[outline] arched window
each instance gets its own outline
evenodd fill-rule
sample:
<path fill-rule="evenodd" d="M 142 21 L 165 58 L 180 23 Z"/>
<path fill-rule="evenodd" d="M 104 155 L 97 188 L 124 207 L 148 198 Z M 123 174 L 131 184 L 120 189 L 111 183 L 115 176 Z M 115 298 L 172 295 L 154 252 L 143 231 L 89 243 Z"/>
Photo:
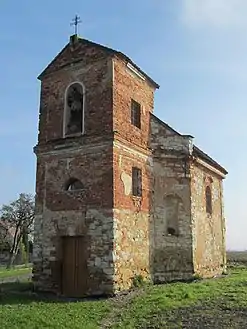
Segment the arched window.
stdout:
<path fill-rule="evenodd" d="M 85 104 L 84 95 L 84 87 L 80 82 L 76 82 L 69 85 L 65 93 L 64 119 L 64 136 L 68 136 L 80 134 L 84 133 L 84 102 Z"/>
<path fill-rule="evenodd" d="M 75 178 L 70 178 L 66 184 L 65 186 L 65 190 L 68 191 L 82 190 L 83 189 L 83 185 L 80 180 L 79 180 Z"/>
<path fill-rule="evenodd" d="M 210 186 L 206 186 L 205 192 L 206 206 L 206 212 L 211 215 L 212 213 L 212 195 L 211 188 Z"/>

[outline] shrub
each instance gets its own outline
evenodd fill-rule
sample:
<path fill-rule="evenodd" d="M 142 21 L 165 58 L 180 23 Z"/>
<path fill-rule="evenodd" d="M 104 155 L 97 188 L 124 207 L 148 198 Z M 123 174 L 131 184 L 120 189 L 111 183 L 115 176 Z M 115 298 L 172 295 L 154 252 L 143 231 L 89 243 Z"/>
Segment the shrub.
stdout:
<path fill-rule="evenodd" d="M 143 287 L 145 285 L 145 281 L 142 275 L 138 274 L 140 275 L 135 275 L 132 279 L 132 286 L 135 288 Z"/>
<path fill-rule="evenodd" d="M 193 275 L 193 279 L 196 280 L 202 280 L 203 279 L 201 275 L 197 273 Z"/>

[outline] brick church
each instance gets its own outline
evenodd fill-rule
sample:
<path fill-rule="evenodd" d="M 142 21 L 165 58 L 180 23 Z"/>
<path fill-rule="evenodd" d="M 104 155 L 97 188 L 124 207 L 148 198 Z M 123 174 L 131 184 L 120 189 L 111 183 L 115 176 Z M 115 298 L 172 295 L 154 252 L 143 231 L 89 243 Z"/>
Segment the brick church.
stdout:
<path fill-rule="evenodd" d="M 113 294 L 131 287 L 134 278 L 138 275 L 155 283 L 192 278 L 196 274 L 207 278 L 223 273 L 226 264 L 225 245 L 225 221 L 223 211 L 223 191 L 222 182 L 227 173 L 225 169 L 195 145 L 193 136 L 181 134 L 154 115 L 154 94 L 159 85 L 123 53 L 73 35 L 68 43 L 39 76 L 41 87 L 38 142 L 34 149 L 37 159 L 35 237 L 33 279 L 35 288 L 73 297 L 90 295 Z"/>

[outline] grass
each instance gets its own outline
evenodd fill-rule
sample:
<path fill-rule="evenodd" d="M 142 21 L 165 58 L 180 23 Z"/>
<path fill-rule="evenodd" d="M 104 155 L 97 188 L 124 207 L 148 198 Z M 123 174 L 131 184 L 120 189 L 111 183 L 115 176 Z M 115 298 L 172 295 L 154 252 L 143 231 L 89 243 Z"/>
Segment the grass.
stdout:
<path fill-rule="evenodd" d="M 31 292 L 31 283 L 26 281 L 27 282 L 20 282 L 1 284 L 2 290 L 0 297 L 0 309 L 1 329 L 42 329 L 48 328 L 61 329 L 69 328 L 78 329 L 93 329 L 98 328 L 101 320 L 106 314 L 110 312 L 110 303 L 104 300 L 90 301 L 79 301 L 53 300 L 47 297 L 41 298 Z"/>
<path fill-rule="evenodd" d="M 196 328 L 229 329 L 247 328 L 247 267 L 239 266 L 231 269 L 229 275 L 219 278 L 195 281 L 191 283 L 176 283 L 153 286 L 145 286 L 140 289 L 134 290 L 130 295 L 110 299 L 70 302 L 66 300 L 56 300 L 41 298 L 30 291 L 30 282 L 0 284 L 0 309 L 1 329 L 9 328 L 28 329 L 41 328 L 92 329 L 96 328 L 129 329 L 168 329 L 179 328 L 192 329 Z"/>
<path fill-rule="evenodd" d="M 247 313 L 247 268 L 232 270 L 231 275 L 217 279 L 206 280 L 190 283 L 178 283 L 149 287 L 141 295 L 136 297 L 132 301 L 119 315 L 118 321 L 111 328 L 200 328 L 204 328 L 204 321 L 212 322 L 210 326 L 205 326 L 205 328 L 247 328 L 247 316 L 244 327 L 236 327 L 237 323 L 243 321 L 241 309 Z M 226 309 L 231 314 L 231 318 L 234 319 L 234 325 L 229 323 L 225 313 Z M 225 327 L 223 321 L 227 322 Z M 194 327 L 193 324 L 200 325 Z"/>
<path fill-rule="evenodd" d="M 22 275 L 29 274 L 31 273 L 32 269 L 31 267 L 15 267 L 17 268 L 12 268 L 8 269 L 4 268 L 0 268 L 0 279 L 9 278 L 17 277 Z"/>

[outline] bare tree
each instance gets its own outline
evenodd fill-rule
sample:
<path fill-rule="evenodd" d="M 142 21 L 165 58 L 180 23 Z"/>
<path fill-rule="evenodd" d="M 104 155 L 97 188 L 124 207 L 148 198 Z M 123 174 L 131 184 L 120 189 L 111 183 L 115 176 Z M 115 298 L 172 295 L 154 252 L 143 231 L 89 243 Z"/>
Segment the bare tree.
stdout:
<path fill-rule="evenodd" d="M 34 214 L 34 197 L 30 194 L 21 193 L 18 199 L 14 201 L 7 205 L 3 205 L 0 211 L 0 216 L 1 220 L 9 230 L 11 230 L 13 235 L 12 244 L 10 250 L 10 256 L 9 260 L 8 267 L 12 266 L 19 249 L 21 241 L 26 239 L 27 235 L 30 234 L 33 228 Z"/>

